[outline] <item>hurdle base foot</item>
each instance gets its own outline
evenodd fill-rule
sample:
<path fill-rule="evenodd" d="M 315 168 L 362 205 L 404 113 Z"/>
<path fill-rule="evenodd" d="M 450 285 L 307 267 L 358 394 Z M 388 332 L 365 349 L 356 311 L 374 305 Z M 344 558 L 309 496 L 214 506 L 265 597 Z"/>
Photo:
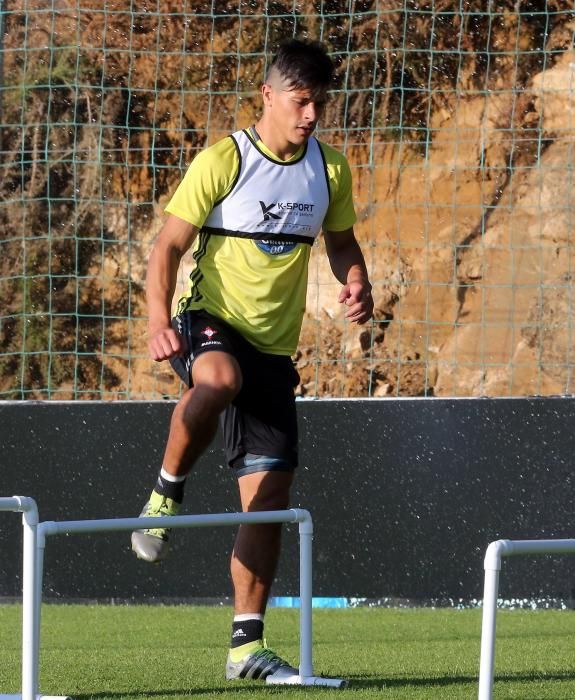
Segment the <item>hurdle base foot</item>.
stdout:
<path fill-rule="evenodd" d="M 338 688 L 344 688 L 348 686 L 348 681 L 344 679 L 329 678 L 318 676 L 301 676 L 299 675 L 285 676 L 278 678 L 274 678 L 273 675 L 267 677 L 266 683 L 272 685 L 312 686 Z"/>

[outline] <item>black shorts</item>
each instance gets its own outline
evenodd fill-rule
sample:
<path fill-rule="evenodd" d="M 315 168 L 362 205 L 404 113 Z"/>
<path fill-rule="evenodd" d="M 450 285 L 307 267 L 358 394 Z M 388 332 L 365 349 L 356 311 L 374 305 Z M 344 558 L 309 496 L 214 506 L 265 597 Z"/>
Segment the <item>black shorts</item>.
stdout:
<path fill-rule="evenodd" d="M 226 457 L 229 466 L 235 468 L 238 476 L 255 472 L 276 470 L 292 471 L 298 464 L 298 431 L 294 389 L 299 382 L 299 376 L 289 356 L 267 354 L 258 350 L 230 325 L 205 311 L 188 311 L 175 317 L 172 323 L 188 344 L 188 352 L 185 356 L 172 358 L 170 362 L 174 370 L 187 385 L 191 387 L 191 369 L 194 359 L 204 352 L 221 351 L 229 353 L 238 361 L 242 374 L 242 388 L 232 403 L 221 415 Z"/>

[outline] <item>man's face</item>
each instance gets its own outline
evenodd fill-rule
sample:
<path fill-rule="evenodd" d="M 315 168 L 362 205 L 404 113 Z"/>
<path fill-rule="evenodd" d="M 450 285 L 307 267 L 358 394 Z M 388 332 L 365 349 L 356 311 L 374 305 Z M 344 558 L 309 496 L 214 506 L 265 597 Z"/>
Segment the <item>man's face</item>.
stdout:
<path fill-rule="evenodd" d="M 264 103 L 272 120 L 277 137 L 295 146 L 300 146 L 307 142 L 323 113 L 328 95 L 325 90 L 296 89 L 284 84 L 278 85 L 264 85 L 263 89 Z"/>

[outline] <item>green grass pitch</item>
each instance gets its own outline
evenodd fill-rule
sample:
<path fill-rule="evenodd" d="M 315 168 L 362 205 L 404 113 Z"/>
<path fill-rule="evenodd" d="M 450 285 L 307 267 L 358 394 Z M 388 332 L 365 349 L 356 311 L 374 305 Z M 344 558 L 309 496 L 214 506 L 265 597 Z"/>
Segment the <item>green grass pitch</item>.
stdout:
<path fill-rule="evenodd" d="M 328 610 L 314 610 L 314 671 L 318 674 L 347 678 L 351 685 L 345 690 L 315 688 L 267 687 L 260 682 L 227 682 L 222 678 L 232 614 L 230 607 L 167 606 L 43 605 L 40 691 L 45 694 L 69 694 L 78 700 L 130 700 L 141 697 L 162 700 L 193 697 L 227 699 L 282 697 L 293 699 L 316 696 L 353 700 L 365 698 L 442 699 L 477 697 L 481 617 L 481 610 L 368 608 Z M 498 611 L 495 699 L 520 698 L 524 700 L 575 698 L 575 613 L 568 611 Z M 0 605 L 0 694 L 20 693 L 21 605 Z M 266 629 L 269 646 L 293 663 L 298 663 L 299 618 L 297 610 L 272 609 L 267 614 Z"/>

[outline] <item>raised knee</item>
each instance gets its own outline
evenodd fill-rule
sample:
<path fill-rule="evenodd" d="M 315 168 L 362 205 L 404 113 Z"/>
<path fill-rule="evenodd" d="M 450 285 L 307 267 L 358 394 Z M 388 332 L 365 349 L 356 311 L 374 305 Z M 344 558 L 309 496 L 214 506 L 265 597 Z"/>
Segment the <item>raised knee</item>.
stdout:
<path fill-rule="evenodd" d="M 202 396 L 203 401 L 217 409 L 223 410 L 238 394 L 242 386 L 242 378 L 240 369 L 233 358 L 217 361 L 213 361 L 205 356 L 201 356 L 196 362 L 193 369 L 193 379 L 194 391 Z"/>
<path fill-rule="evenodd" d="M 200 401 L 205 410 L 219 415 L 223 410 L 229 406 L 241 388 L 241 384 L 230 382 L 216 382 L 212 383 L 202 383 L 194 386 L 194 390 L 196 394 L 196 399 Z"/>
<path fill-rule="evenodd" d="M 214 381 L 204 381 L 196 386 L 196 389 L 205 393 L 207 397 L 216 403 L 226 405 L 232 401 L 237 395 L 241 388 L 241 382 L 233 377 L 220 377 L 212 379 Z"/>

